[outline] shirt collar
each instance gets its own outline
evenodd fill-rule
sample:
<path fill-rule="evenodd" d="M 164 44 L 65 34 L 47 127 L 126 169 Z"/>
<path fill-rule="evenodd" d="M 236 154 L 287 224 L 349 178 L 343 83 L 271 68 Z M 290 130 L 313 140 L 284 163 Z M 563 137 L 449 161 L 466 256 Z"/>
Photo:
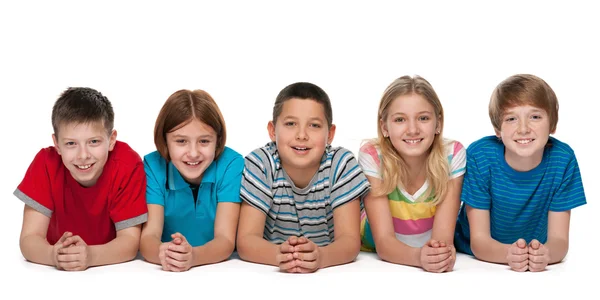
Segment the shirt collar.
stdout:
<path fill-rule="evenodd" d="M 172 162 L 169 162 L 168 166 L 167 175 L 168 176 L 167 181 L 167 188 L 171 190 L 177 190 L 190 187 L 190 183 L 186 182 Z M 201 185 L 207 183 L 215 183 L 216 161 L 213 161 L 205 171 L 202 178 Z"/>

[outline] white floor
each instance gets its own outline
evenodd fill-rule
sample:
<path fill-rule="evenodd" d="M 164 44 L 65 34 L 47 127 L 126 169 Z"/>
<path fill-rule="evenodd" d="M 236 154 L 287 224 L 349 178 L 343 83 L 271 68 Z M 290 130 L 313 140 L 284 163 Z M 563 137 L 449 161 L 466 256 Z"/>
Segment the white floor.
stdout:
<path fill-rule="evenodd" d="M 58 271 L 53 268 L 29 263 L 20 258 L 12 251 L 11 259 L 7 260 L 9 268 L 3 270 L 4 292 L 10 294 L 39 296 L 45 299 L 63 299 L 82 298 L 87 299 L 178 298 L 201 299 L 207 297 L 225 297 L 297 299 L 322 299 L 333 297 L 371 298 L 381 296 L 400 298 L 407 296 L 429 299 L 465 298 L 470 299 L 510 299 L 525 296 L 540 299 L 545 296 L 566 296 L 579 291 L 590 291 L 593 287 L 585 277 L 588 265 L 582 253 L 575 253 L 563 263 L 549 267 L 547 271 L 539 273 L 518 273 L 510 271 L 506 266 L 481 262 L 463 254 L 458 255 L 455 269 L 452 273 L 436 274 L 428 273 L 416 268 L 389 264 L 378 259 L 375 254 L 361 252 L 357 260 L 350 264 L 320 270 L 312 274 L 287 274 L 279 272 L 275 267 L 254 264 L 242 261 L 234 254 L 230 260 L 219 264 L 197 267 L 183 273 L 164 272 L 157 266 L 138 259 L 123 264 L 91 268 L 83 272 L 68 272 Z"/>

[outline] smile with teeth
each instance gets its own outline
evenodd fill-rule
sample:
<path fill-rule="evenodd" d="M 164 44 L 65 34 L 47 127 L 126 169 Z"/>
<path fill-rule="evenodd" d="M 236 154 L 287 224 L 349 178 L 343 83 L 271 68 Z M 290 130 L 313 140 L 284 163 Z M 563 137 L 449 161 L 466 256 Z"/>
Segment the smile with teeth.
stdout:
<path fill-rule="evenodd" d="M 306 151 L 310 150 L 310 148 L 304 147 L 291 147 L 294 149 L 298 151 Z"/>
<path fill-rule="evenodd" d="M 89 164 L 87 165 L 75 165 L 78 169 L 82 170 L 86 170 L 90 168 L 92 168 L 90 167 L 94 164 Z"/>
<path fill-rule="evenodd" d="M 527 144 L 535 140 L 533 139 L 520 139 L 516 140 L 517 143 L 522 144 Z"/>
<path fill-rule="evenodd" d="M 415 144 L 420 142 L 424 139 L 420 138 L 422 139 L 404 139 L 403 141 L 408 143 L 411 144 Z"/>
<path fill-rule="evenodd" d="M 185 162 L 185 164 L 192 166 L 193 166 L 197 165 L 201 162 L 199 161 L 195 162 Z"/>

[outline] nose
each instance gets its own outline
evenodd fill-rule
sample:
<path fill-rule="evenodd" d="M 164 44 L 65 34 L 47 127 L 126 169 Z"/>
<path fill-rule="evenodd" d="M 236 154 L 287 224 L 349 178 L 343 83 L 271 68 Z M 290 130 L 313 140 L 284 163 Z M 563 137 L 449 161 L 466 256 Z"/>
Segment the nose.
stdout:
<path fill-rule="evenodd" d="M 530 131 L 528 119 L 523 119 L 522 117 L 519 121 L 517 131 L 518 129 L 518 133 L 523 134 L 527 133 Z"/>
<path fill-rule="evenodd" d="M 411 135 L 418 135 L 420 132 L 419 127 L 417 122 L 419 122 L 416 120 L 412 120 L 408 121 L 408 134 Z"/>
<path fill-rule="evenodd" d="M 308 136 L 306 132 L 306 126 L 298 126 L 298 129 L 296 133 L 296 139 L 299 140 L 308 140 Z"/>
<path fill-rule="evenodd" d="M 198 158 L 200 155 L 199 147 L 201 147 L 196 143 L 190 143 L 190 147 L 188 152 L 188 156 L 191 158 Z"/>
<path fill-rule="evenodd" d="M 81 145 L 81 147 L 79 147 L 79 159 L 81 160 L 85 160 L 90 158 L 91 156 L 91 154 L 89 150 L 86 145 Z"/>

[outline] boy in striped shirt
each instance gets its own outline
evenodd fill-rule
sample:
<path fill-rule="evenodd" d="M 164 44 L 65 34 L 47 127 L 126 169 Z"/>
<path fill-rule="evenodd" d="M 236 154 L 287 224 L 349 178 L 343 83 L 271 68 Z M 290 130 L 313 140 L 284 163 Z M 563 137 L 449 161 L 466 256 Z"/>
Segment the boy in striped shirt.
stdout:
<path fill-rule="evenodd" d="M 514 271 L 542 271 L 550 264 L 561 262 L 567 254 L 570 216 L 570 209 L 587 204 L 578 165 L 574 152 L 567 144 L 549 135 L 556 131 L 558 116 L 558 103 L 555 93 L 544 80 L 530 74 L 520 74 L 509 77 L 498 85 L 492 94 L 489 106 L 489 113 L 496 135 L 485 137 L 471 144 L 467 150 L 467 166 L 461 198 L 464 203 L 459 213 L 455 236 L 456 250 L 472 255 L 481 260 L 509 265 Z"/>
<path fill-rule="evenodd" d="M 335 127 L 332 123 L 332 110 L 328 95 L 319 87 L 311 83 L 299 82 L 285 87 L 277 96 L 273 110 L 273 120 L 267 124 L 271 142 L 246 156 L 240 193 L 242 201 L 238 231 L 237 250 L 241 259 L 262 264 L 277 266 L 283 271 L 293 273 L 309 273 L 325 267 L 348 263 L 355 259 L 360 249 L 360 200 L 371 188 L 353 154 L 345 148 L 329 146 L 335 135 Z"/>

